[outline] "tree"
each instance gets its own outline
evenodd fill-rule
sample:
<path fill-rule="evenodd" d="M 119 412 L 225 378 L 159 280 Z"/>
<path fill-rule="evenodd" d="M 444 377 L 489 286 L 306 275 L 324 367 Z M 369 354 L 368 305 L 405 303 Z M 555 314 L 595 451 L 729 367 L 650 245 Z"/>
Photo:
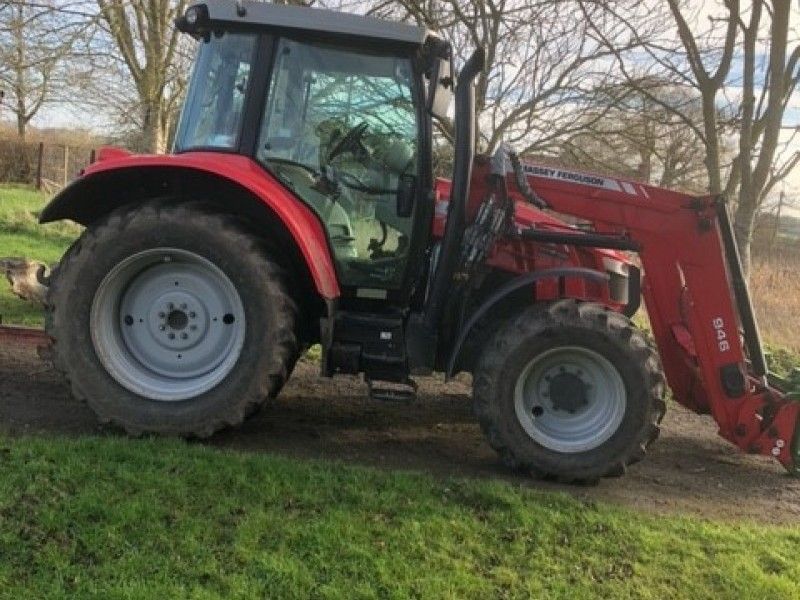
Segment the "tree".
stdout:
<path fill-rule="evenodd" d="M 559 154 L 564 140 L 583 130 L 603 114 L 597 110 L 596 94 L 601 93 L 614 65 L 607 59 L 610 53 L 601 43 L 587 35 L 589 26 L 584 20 L 579 2 L 568 0 L 400 0 L 330 1 L 325 6 L 399 20 L 409 20 L 439 32 L 453 44 L 457 62 L 463 62 L 475 47 L 482 46 L 487 50 L 487 66 L 476 82 L 476 104 L 480 150 L 491 153 L 503 142 L 511 143 L 521 153 Z M 452 123 L 440 123 L 441 133 L 452 136 Z M 593 10 L 599 14 L 602 7 Z"/>
<path fill-rule="evenodd" d="M 723 193 L 735 200 L 735 231 L 745 270 L 749 272 L 751 260 L 750 248 L 756 216 L 765 196 L 799 163 L 800 153 L 794 152 L 782 158 L 780 136 L 788 103 L 800 80 L 800 44 L 789 36 L 791 20 L 798 21 L 797 12 L 790 11 L 790 0 L 753 0 L 745 5 L 739 0 L 723 0 L 722 5 L 700 5 L 684 0 L 644 0 L 636 2 L 605 2 L 604 20 L 597 26 L 593 20 L 592 35 L 612 51 L 627 82 L 635 86 L 642 70 L 697 93 L 702 109 L 701 118 L 686 114 L 680 106 L 671 105 L 640 87 L 640 91 L 677 116 L 704 143 L 708 190 L 712 194 Z M 610 19 L 636 37 L 643 52 L 631 54 L 602 32 Z M 646 22 L 662 22 L 663 35 L 656 39 L 642 39 L 637 33 Z M 734 139 L 735 155 L 729 164 L 724 161 L 723 148 L 727 139 Z M 583 1 L 588 19 L 599 3 Z"/>
<path fill-rule="evenodd" d="M 664 109 L 662 105 L 682 106 L 684 113 L 698 119 L 702 112 L 697 98 L 667 82 L 651 79 L 643 79 L 634 86 L 623 83 L 618 86 L 611 86 L 606 90 L 607 100 L 596 110 L 603 115 L 587 125 L 585 129 L 565 141 L 562 158 L 567 162 L 604 172 L 614 172 L 636 178 L 661 187 L 676 188 L 699 194 L 707 188 L 707 177 L 703 162 L 705 148 L 691 130 L 669 110 Z M 637 91 L 643 87 L 648 90 L 648 96 Z M 659 98 L 661 103 L 654 102 L 649 95 Z"/>
<path fill-rule="evenodd" d="M 67 61 L 79 54 L 80 48 L 90 36 L 93 26 L 91 19 L 78 18 L 78 12 L 74 3 L 49 0 L 40 0 L 33 2 L 22 0 L 10 0 L 0 3 L 0 87 L 3 92 L 0 103 L 11 111 L 16 123 L 18 137 L 24 141 L 28 124 L 53 97 L 55 92 L 66 87 L 70 76 L 74 71 Z"/>
<path fill-rule="evenodd" d="M 141 150 L 157 153 L 165 150 L 177 110 L 185 88 L 187 68 L 182 57 L 180 45 L 185 39 L 173 25 L 175 18 L 185 10 L 188 0 L 97 0 L 101 18 L 130 77 L 136 92 L 135 106 L 142 133 Z"/>

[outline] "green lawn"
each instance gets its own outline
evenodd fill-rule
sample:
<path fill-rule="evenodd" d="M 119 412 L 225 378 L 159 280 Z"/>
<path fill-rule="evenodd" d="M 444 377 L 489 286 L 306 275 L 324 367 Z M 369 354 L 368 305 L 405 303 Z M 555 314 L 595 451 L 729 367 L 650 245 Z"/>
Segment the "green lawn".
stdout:
<path fill-rule="evenodd" d="M 460 480 L 439 481 L 427 476 L 231 452 L 166 440 L 0 438 L 0 598 L 256 598 L 529 598 L 800 598 L 800 528 L 716 523 L 681 517 L 661 517 L 580 501 L 566 495 L 537 492 L 506 483 Z"/>
<path fill-rule="evenodd" d="M 66 222 L 40 226 L 37 221 L 38 213 L 48 201 L 44 195 L 29 188 L 5 185 L 0 185 L 0 257 L 14 256 L 31 258 L 49 264 L 56 263 L 65 250 L 80 232 L 80 228 L 74 224 Z M 32 325 L 41 324 L 43 319 L 41 311 L 38 307 L 18 300 L 11 293 L 5 281 L 0 281 L 0 315 L 5 323 Z"/>

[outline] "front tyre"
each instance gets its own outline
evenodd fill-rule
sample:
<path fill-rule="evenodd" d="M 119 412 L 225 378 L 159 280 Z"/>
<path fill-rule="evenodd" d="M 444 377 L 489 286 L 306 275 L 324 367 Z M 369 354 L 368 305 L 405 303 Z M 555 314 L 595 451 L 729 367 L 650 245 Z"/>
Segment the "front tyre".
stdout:
<path fill-rule="evenodd" d="M 118 210 L 87 229 L 54 270 L 49 291 L 47 329 L 55 341 L 55 364 L 69 379 L 75 396 L 86 400 L 103 422 L 112 422 L 137 435 L 146 432 L 180 435 L 207 436 L 227 425 L 237 425 L 280 389 L 299 355 L 294 331 L 296 308 L 287 291 L 280 269 L 263 253 L 256 239 L 243 231 L 228 217 L 203 211 L 196 205 L 168 206 L 151 204 Z"/>
<path fill-rule="evenodd" d="M 658 425 L 665 411 L 665 380 L 657 357 L 643 336 L 626 317 L 595 304 L 564 300 L 542 307 L 531 307 L 501 327 L 484 349 L 474 374 L 474 399 L 476 414 L 490 443 L 509 466 L 567 482 L 590 482 L 604 476 L 621 475 L 627 466 L 643 458 L 646 448 L 658 435 Z"/>

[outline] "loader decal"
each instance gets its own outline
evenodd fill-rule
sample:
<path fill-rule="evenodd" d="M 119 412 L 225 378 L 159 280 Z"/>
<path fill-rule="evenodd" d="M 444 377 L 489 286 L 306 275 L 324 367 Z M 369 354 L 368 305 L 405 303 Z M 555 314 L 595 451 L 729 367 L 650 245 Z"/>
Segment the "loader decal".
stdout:
<path fill-rule="evenodd" d="M 593 187 L 606 189 L 616 191 L 625 191 L 630 194 L 638 195 L 634 187 L 626 183 L 620 184 L 617 180 L 591 174 L 569 171 L 560 169 L 528 164 L 524 164 L 523 167 L 524 172 L 532 176 L 557 180 L 567 181 Z"/>
<path fill-rule="evenodd" d="M 720 317 L 712 319 L 712 324 L 715 330 L 720 353 L 724 353 L 730 351 L 731 348 L 726 331 L 724 320 Z"/>

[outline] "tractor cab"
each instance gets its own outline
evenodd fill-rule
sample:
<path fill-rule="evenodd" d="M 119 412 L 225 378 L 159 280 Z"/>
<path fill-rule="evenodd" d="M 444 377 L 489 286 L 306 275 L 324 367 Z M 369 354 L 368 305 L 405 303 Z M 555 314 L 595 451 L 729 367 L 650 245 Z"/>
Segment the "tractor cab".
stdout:
<path fill-rule="evenodd" d="M 327 235 L 344 301 L 406 305 L 412 290 L 411 281 L 419 278 L 432 215 L 431 186 L 431 110 L 435 96 L 439 111 L 447 109 L 449 89 L 444 85 L 432 86 L 431 81 L 441 81 L 449 67 L 450 48 L 438 37 L 422 28 L 334 12 L 268 4 L 210 0 L 190 7 L 176 25 L 200 41 L 198 55 L 174 145 L 175 153 L 206 151 L 242 154 L 252 159 L 318 216 Z"/>

